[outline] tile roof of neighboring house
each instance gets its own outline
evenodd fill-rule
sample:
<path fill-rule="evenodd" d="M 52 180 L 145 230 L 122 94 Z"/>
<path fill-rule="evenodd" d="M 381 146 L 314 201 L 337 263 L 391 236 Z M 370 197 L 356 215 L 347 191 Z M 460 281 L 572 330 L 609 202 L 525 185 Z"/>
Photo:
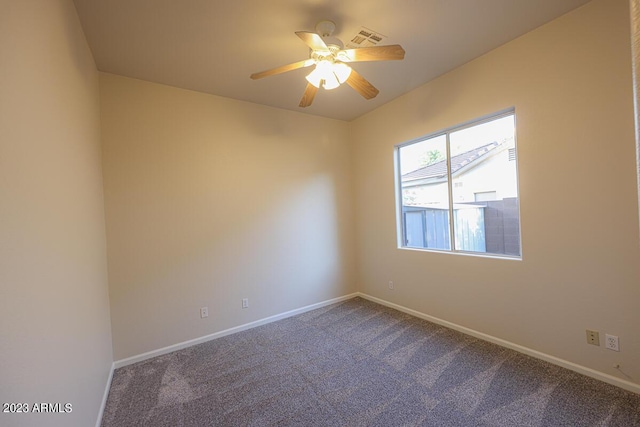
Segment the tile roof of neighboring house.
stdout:
<path fill-rule="evenodd" d="M 478 147 L 474 149 L 451 157 L 451 171 L 452 175 L 459 170 L 471 163 L 485 156 L 496 148 L 501 145 L 497 142 L 494 142 Z M 408 173 L 402 176 L 402 181 L 411 181 L 420 179 L 441 178 L 445 177 L 447 173 L 447 167 L 446 160 L 442 160 L 423 167 Z"/>

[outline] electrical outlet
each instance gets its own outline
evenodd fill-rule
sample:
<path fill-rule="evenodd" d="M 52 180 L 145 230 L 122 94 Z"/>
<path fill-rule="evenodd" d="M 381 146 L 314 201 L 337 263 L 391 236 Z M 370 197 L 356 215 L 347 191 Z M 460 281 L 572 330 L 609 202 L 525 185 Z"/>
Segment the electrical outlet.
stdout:
<path fill-rule="evenodd" d="M 598 331 L 588 330 L 586 330 L 587 343 L 592 345 L 599 346 L 599 335 Z"/>
<path fill-rule="evenodd" d="M 615 351 L 620 351 L 619 348 L 619 340 L 618 336 L 617 336 L 606 334 L 605 337 L 605 344 L 606 348 Z"/>
<path fill-rule="evenodd" d="M 242 306 L 243 310 L 244 308 L 248 308 L 249 306 L 249 299 L 247 298 L 243 298 L 242 301 Z"/>
<path fill-rule="evenodd" d="M 200 314 L 201 318 L 205 318 L 208 317 L 208 307 L 202 307 L 200 310 Z"/>
<path fill-rule="evenodd" d="M 388 286 L 390 290 L 394 290 L 395 288 L 394 282 L 393 281 L 389 281 Z"/>

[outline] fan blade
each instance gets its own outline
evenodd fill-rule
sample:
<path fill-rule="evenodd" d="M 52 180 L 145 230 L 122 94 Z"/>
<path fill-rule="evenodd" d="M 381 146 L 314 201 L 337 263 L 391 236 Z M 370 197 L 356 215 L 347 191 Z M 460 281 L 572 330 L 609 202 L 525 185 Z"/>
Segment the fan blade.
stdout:
<path fill-rule="evenodd" d="M 329 50 L 327 46 L 323 40 L 319 35 L 315 33 L 302 31 L 299 31 L 295 33 L 298 37 L 302 39 L 303 42 L 313 50 L 327 51 Z"/>
<path fill-rule="evenodd" d="M 252 74 L 250 79 L 258 79 L 282 73 L 290 71 L 301 68 L 307 67 L 314 64 L 316 62 L 312 59 L 308 59 L 306 60 L 300 61 L 290 64 L 278 67 L 268 70 Z"/>
<path fill-rule="evenodd" d="M 340 61 L 347 62 L 370 61 L 399 60 L 404 59 L 405 53 L 404 49 L 399 45 L 387 45 L 385 46 L 376 46 L 342 50 L 338 53 L 337 57 Z"/>
<path fill-rule="evenodd" d="M 311 105 L 315 96 L 317 92 L 318 88 L 309 83 L 308 82 L 304 93 L 301 99 L 299 106 L 305 108 L 303 107 L 307 107 Z"/>
<path fill-rule="evenodd" d="M 371 99 L 377 96 L 380 91 L 353 69 L 352 70 L 349 77 L 345 82 L 366 99 Z"/>

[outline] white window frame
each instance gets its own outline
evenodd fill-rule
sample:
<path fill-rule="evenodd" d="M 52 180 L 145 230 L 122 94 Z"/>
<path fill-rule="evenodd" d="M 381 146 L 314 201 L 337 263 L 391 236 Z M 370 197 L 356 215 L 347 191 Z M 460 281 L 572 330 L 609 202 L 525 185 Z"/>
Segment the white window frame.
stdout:
<path fill-rule="evenodd" d="M 398 249 L 415 251 L 443 253 L 513 260 L 523 260 L 522 241 L 522 227 L 520 211 L 520 192 L 518 166 L 517 119 L 515 108 L 511 107 L 507 109 L 475 119 L 395 145 L 394 150 L 394 164 L 396 207 L 396 232 Z M 455 241 L 453 195 L 453 187 L 451 173 L 450 134 L 465 129 L 503 118 L 509 116 L 514 116 L 515 167 L 516 171 L 516 185 L 518 197 L 519 247 L 520 256 L 514 255 L 466 251 L 455 248 Z M 400 148 L 441 136 L 445 136 L 446 142 L 447 175 L 449 214 L 450 249 L 421 248 L 405 246 L 403 239 L 405 232 L 405 223 L 403 219 L 403 205 Z"/>

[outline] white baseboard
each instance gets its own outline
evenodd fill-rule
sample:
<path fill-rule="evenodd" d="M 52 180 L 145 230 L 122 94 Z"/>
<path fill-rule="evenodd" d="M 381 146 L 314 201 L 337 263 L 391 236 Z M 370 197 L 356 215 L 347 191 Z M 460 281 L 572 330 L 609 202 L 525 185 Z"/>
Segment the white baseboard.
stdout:
<path fill-rule="evenodd" d="M 358 293 L 351 294 L 307 306 L 282 313 L 221 331 L 201 337 L 137 355 L 123 359 L 114 362 L 115 369 L 179 350 L 242 331 L 296 315 L 319 308 L 335 303 L 347 300 L 358 296 Z"/>
<path fill-rule="evenodd" d="M 363 298 L 408 314 L 446 327 L 463 333 L 516 351 L 548 362 L 624 389 L 636 393 L 640 394 L 640 385 L 572 362 L 535 350 L 459 325 L 423 313 L 364 293 L 358 292 L 357 295 Z"/>
<path fill-rule="evenodd" d="M 571 370 L 635 393 L 640 394 L 640 385 L 545 353 L 535 350 L 444 320 L 361 292 L 351 294 L 296 309 L 204 336 L 120 360 L 114 362 L 108 380 L 96 427 L 99 427 L 105 406 L 114 369 L 126 366 L 202 343 L 289 317 L 359 296 L 363 298 L 414 316 L 498 345 Z"/>
<path fill-rule="evenodd" d="M 107 381 L 105 386 L 105 390 L 103 396 L 96 423 L 96 427 L 101 427 L 102 420 L 107 401 L 112 381 L 115 368 L 115 363 L 112 363 Z"/>

